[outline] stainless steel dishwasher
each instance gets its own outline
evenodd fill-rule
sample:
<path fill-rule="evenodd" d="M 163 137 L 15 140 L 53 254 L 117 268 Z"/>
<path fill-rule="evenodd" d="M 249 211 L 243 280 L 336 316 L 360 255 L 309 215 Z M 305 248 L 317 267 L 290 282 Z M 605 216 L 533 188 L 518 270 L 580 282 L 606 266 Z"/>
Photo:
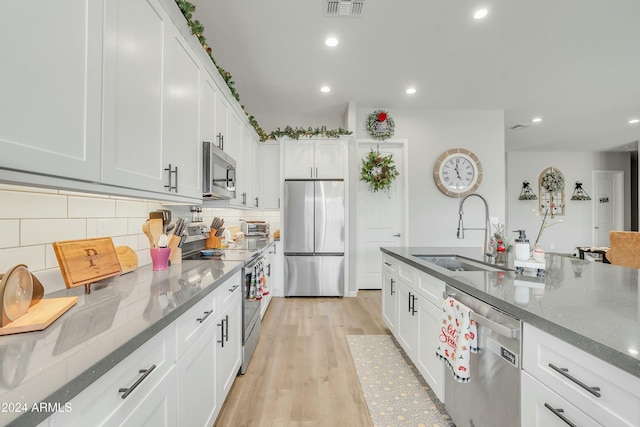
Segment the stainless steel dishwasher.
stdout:
<path fill-rule="evenodd" d="M 471 354 L 469 371 L 472 379 L 467 383 L 458 383 L 447 369 L 445 373 L 445 407 L 457 427 L 481 427 L 520 426 L 520 387 L 521 321 L 498 310 L 492 306 L 453 287 L 447 286 L 445 293 L 470 308 L 473 312 L 470 318 L 477 322 L 477 335 L 479 352 Z"/>

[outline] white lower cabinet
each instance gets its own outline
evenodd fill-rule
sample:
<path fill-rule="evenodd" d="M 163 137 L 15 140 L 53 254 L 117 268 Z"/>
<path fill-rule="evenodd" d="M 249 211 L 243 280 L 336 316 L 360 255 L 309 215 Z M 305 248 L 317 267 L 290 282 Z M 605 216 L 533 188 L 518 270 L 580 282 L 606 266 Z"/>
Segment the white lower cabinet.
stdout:
<path fill-rule="evenodd" d="M 534 378 L 525 371 L 521 371 L 521 411 L 522 427 L 565 427 L 573 425 L 584 427 L 600 427 L 601 425 L 571 404 L 564 398 L 557 394 Z"/>
<path fill-rule="evenodd" d="M 522 407 L 529 408 L 526 413 L 523 409 L 523 425 L 548 425 L 546 424 L 532 424 L 525 418 L 526 414 L 541 412 L 540 402 L 548 403 L 554 408 L 564 409 L 561 405 L 571 405 L 597 425 L 612 426 L 640 426 L 640 378 L 633 376 L 578 348 L 537 328 L 525 323 L 523 330 L 523 387 L 521 395 Z M 538 387 L 539 395 L 529 394 L 524 384 L 531 386 L 531 381 L 524 382 L 527 375 L 536 380 L 543 388 Z M 590 425 L 586 421 L 572 420 L 575 425 Z M 552 401 L 560 395 L 564 401 Z M 565 415 L 569 419 L 569 412 L 565 408 Z"/>
<path fill-rule="evenodd" d="M 406 284 L 403 280 L 398 280 L 398 319 L 396 332 L 395 336 L 409 357 L 414 361 L 417 354 L 419 333 L 418 309 L 417 296 L 414 290 Z"/>
<path fill-rule="evenodd" d="M 425 298 L 418 299 L 419 336 L 417 352 L 417 356 L 414 361 L 418 369 L 433 391 L 440 400 L 444 402 L 444 376 L 445 372 L 443 362 L 436 355 L 436 348 L 439 341 L 440 329 L 439 327 L 442 322 L 442 308 L 434 305 Z"/>
<path fill-rule="evenodd" d="M 154 426 L 161 425 L 172 426 L 177 425 L 176 408 L 176 400 L 177 388 L 175 366 L 176 349 L 175 338 L 175 324 L 171 324 L 131 354 L 81 393 L 70 401 L 72 411 L 65 413 L 55 413 L 50 418 L 50 426 L 75 426 L 150 425 Z M 155 419 L 162 419 L 157 424 Z"/>
<path fill-rule="evenodd" d="M 384 321 L 391 332 L 395 335 L 396 333 L 398 305 L 398 300 L 397 287 L 398 289 L 397 279 L 389 269 L 386 269 L 383 265 L 382 272 L 382 313 Z"/>
<path fill-rule="evenodd" d="M 218 332 L 218 336 L 216 352 L 216 379 L 219 408 L 221 407 L 239 371 L 242 361 L 242 295 L 240 283 L 240 276 L 238 275 L 237 282 L 224 287 L 223 291 L 227 292 L 225 307 L 221 312 L 219 320 L 217 323 Z"/>

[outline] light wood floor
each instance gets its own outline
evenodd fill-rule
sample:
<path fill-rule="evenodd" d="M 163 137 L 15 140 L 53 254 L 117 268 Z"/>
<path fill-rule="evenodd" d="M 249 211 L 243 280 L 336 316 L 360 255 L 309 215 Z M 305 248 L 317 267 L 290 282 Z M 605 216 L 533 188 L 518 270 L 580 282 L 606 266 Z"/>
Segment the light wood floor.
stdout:
<path fill-rule="evenodd" d="M 358 298 L 273 298 L 269 308 L 263 320 L 261 338 L 245 375 L 237 377 L 215 425 L 219 427 L 236 426 L 372 426 L 369 414 L 350 353 L 346 335 L 362 335 L 389 334 L 381 315 L 381 290 L 358 291 Z"/>

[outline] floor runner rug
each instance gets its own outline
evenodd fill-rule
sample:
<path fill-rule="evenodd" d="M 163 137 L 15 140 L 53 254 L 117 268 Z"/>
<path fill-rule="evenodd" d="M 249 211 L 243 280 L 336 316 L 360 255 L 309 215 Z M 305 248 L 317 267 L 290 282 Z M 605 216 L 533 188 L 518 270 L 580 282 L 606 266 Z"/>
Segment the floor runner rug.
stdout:
<path fill-rule="evenodd" d="M 378 427 L 391 426 L 403 426 L 446 427 L 454 426 L 443 405 L 433 393 L 415 367 L 393 338 L 387 335 L 348 335 L 347 339 L 358 376 L 374 426 Z"/>

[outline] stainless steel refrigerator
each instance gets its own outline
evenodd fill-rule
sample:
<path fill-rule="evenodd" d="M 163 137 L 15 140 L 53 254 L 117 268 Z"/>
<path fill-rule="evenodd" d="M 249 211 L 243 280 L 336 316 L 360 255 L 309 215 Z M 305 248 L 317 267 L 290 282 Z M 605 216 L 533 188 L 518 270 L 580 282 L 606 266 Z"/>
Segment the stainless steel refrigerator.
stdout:
<path fill-rule="evenodd" d="M 285 265 L 285 296 L 344 296 L 345 232 L 345 197 L 344 180 L 285 180 L 284 187 L 283 238 Z"/>

